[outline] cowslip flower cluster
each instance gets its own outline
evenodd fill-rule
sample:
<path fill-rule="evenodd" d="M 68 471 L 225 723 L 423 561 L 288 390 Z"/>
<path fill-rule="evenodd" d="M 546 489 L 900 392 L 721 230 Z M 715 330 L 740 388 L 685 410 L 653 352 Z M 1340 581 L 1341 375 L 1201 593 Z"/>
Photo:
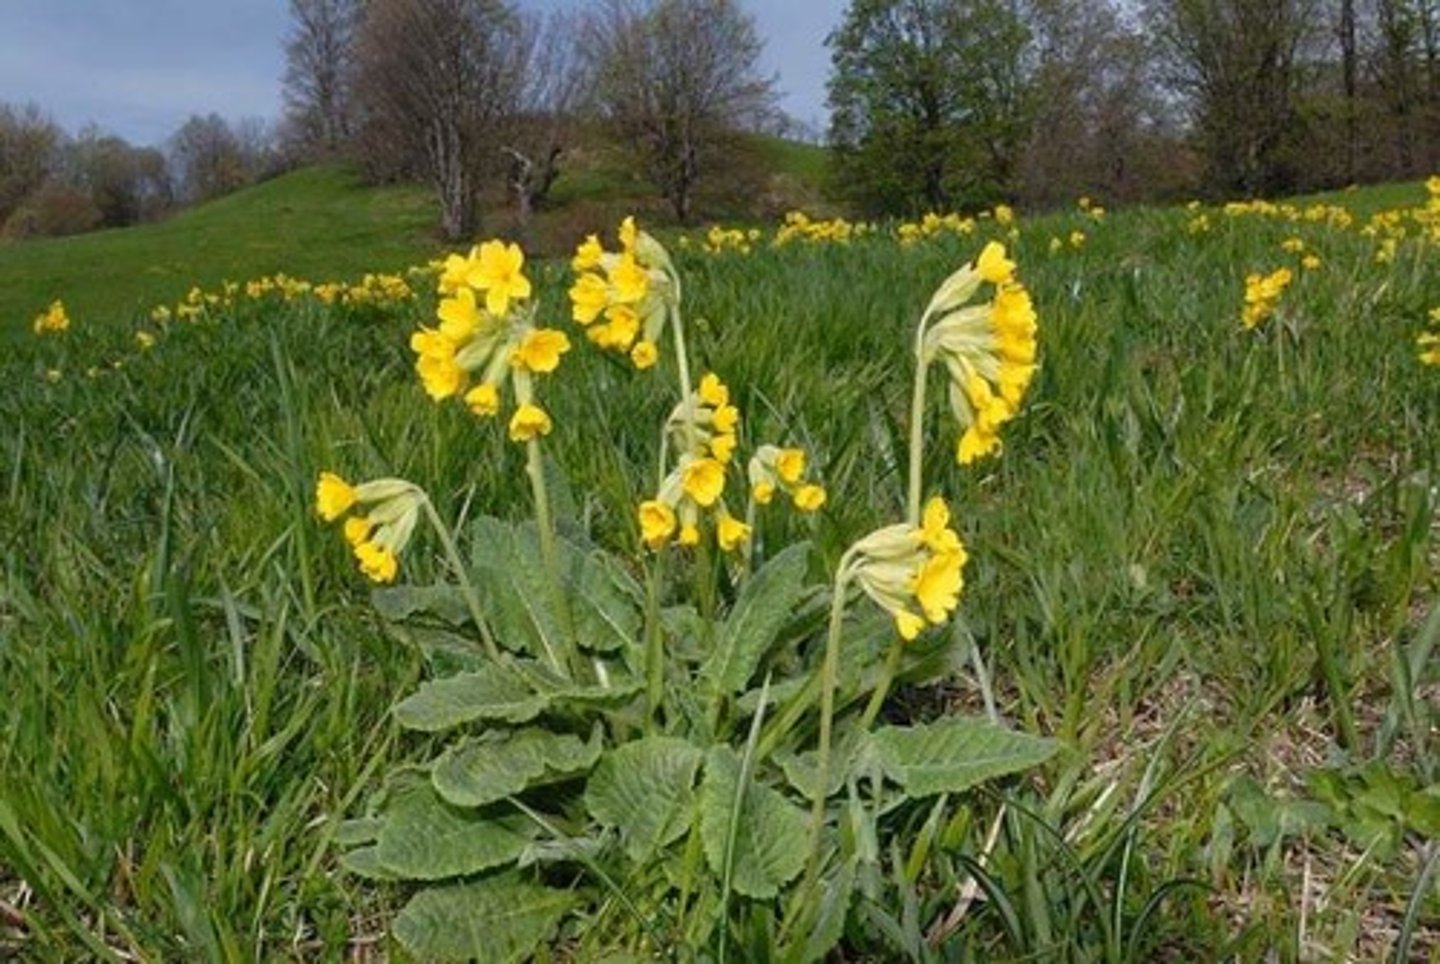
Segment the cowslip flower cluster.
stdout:
<path fill-rule="evenodd" d="M 325 522 L 333 522 L 345 517 L 343 532 L 362 573 L 377 583 L 393 583 L 398 571 L 398 554 L 404 550 L 412 535 L 426 494 L 418 487 L 402 479 L 384 479 L 353 485 L 332 472 L 321 472 L 316 485 L 316 511 Z M 365 509 L 364 514 L 350 514 L 357 506 Z"/>
<path fill-rule="evenodd" d="M 935 212 L 928 212 L 917 222 L 908 222 L 900 224 L 897 229 L 897 239 L 902 247 L 911 247 L 923 240 L 935 237 L 947 233 L 959 236 L 968 236 L 974 233 L 976 225 L 975 219 L 954 213 L 942 215 Z"/>
<path fill-rule="evenodd" d="M 34 334 L 41 336 L 48 334 L 57 334 L 68 330 L 71 323 L 62 301 L 56 300 L 50 304 L 46 311 L 37 316 L 34 320 L 32 326 Z"/>
<path fill-rule="evenodd" d="M 579 276 L 569 292 L 574 322 L 585 328 L 588 339 L 603 349 L 627 353 L 637 369 L 651 368 L 660 358 L 657 346 L 667 320 L 679 300 L 679 282 L 667 251 L 649 235 L 638 229 L 632 216 L 625 218 L 618 233 L 621 251 L 607 252 L 596 235 L 590 235 L 577 249 L 571 264 Z"/>
<path fill-rule="evenodd" d="M 852 239 L 871 232 L 874 227 L 864 223 L 855 224 L 842 218 L 823 220 L 813 219 L 803 211 L 791 211 L 785 215 L 783 223 L 777 231 L 771 246 L 780 247 L 799 242 L 815 245 L 834 244 L 848 244 Z"/>
<path fill-rule="evenodd" d="M 866 594 L 893 617 L 899 635 L 906 641 L 913 640 L 926 625 L 942 625 L 957 608 L 963 584 L 963 569 L 969 557 L 958 534 L 950 526 L 950 512 L 943 499 L 936 495 L 925 505 L 919 525 L 904 523 L 882 528 L 861 539 L 847 553 L 850 559 L 846 573 L 859 584 Z"/>
<path fill-rule="evenodd" d="M 1417 336 L 1417 344 L 1419 351 L 1419 361 L 1423 364 L 1433 366 L 1440 366 L 1440 328 L 1434 331 L 1424 332 Z M 1432 325 L 1440 325 L 1440 308 L 1432 308 L 1428 314 Z"/>
<path fill-rule="evenodd" d="M 949 393 L 950 408 L 964 430 L 957 444 L 957 462 L 967 464 L 1000 450 L 999 428 L 1015 416 L 1035 371 L 1037 319 L 1030 296 L 1015 275 L 1015 263 L 1008 258 L 1003 244 L 988 242 L 974 263 L 965 265 L 940 286 L 922 318 L 919 362 L 922 367 L 943 360 L 950 378 Z M 966 305 L 984 282 L 994 286 L 994 297 L 988 304 Z"/>
<path fill-rule="evenodd" d="M 473 249 L 467 256 L 453 255 L 446 261 L 439 280 L 438 328 L 423 328 L 412 335 L 410 345 L 418 357 L 416 368 L 426 393 L 437 402 L 458 396 L 476 417 L 496 417 L 502 408 L 501 392 L 508 381 L 513 384 L 517 405 L 509 423 L 510 439 L 524 442 L 549 433 L 553 427 L 549 414 L 534 401 L 533 375 L 553 373 L 571 345 L 563 331 L 535 327 L 533 309 L 525 304 L 531 293 L 531 284 L 523 273 L 524 257 L 518 246 L 491 240 Z"/>
<path fill-rule="evenodd" d="M 1289 267 L 1282 267 L 1267 275 L 1252 273 L 1247 276 L 1241 321 L 1245 330 L 1252 330 L 1273 314 L 1277 302 L 1294 277 Z"/>
<path fill-rule="evenodd" d="M 759 447 L 748 463 L 747 472 L 751 488 L 751 496 L 757 505 L 769 505 L 777 490 L 784 490 L 799 511 L 808 513 L 818 511 L 827 501 L 827 493 L 823 487 L 815 483 L 804 481 L 807 464 L 806 452 L 799 448 L 783 448 L 767 444 Z"/>
<path fill-rule="evenodd" d="M 727 477 L 727 468 L 733 457 L 740 414 L 731 402 L 728 388 L 714 373 L 706 374 L 693 394 L 679 403 L 667 421 L 666 430 L 669 442 L 679 454 L 674 468 L 661 483 L 655 497 L 639 505 L 638 516 L 643 542 L 657 552 L 673 540 L 685 547 L 699 543 L 702 510 L 714 514 L 716 539 L 724 551 L 736 551 L 750 536 L 750 527 L 730 513 L 723 498 Z"/>

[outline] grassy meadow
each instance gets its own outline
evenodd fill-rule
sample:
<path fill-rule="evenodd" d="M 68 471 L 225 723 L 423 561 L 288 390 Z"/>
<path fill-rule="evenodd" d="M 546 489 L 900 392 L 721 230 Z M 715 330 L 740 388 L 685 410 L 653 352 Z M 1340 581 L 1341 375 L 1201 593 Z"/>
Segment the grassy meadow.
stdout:
<path fill-rule="evenodd" d="M 926 488 L 947 494 L 970 558 L 944 682 L 897 687 L 884 711 L 892 722 L 984 713 L 1063 745 L 1047 764 L 907 816 L 928 852 L 888 844 L 875 855 L 832 960 L 1431 960 L 1440 954 L 1440 525 L 1440 369 L 1419 363 L 1416 340 L 1440 301 L 1438 214 L 1418 184 L 1265 207 L 1070 211 L 1004 224 L 880 226 L 845 240 L 719 243 L 664 234 L 682 275 L 694 366 L 722 374 L 743 415 L 740 449 L 780 437 L 805 446 L 830 499 L 814 517 L 766 508 L 757 519 L 757 556 L 807 537 L 817 583 L 857 538 L 903 515 L 914 327 L 934 288 L 992 237 L 1006 241 L 1039 314 L 1040 369 L 997 457 L 957 466 L 954 422 L 937 390 L 927 412 Z M 530 516 L 524 453 L 497 424 L 425 397 L 406 341 L 435 311 L 433 275 L 398 273 L 405 285 L 362 297 L 221 287 L 278 271 L 319 281 L 421 263 L 435 253 L 418 193 L 363 194 L 333 171 L 296 175 L 138 232 L 0 248 L 0 956 L 31 960 L 406 960 L 388 928 L 407 893 L 342 870 L 336 838 L 395 767 L 432 758 L 438 739 L 401 729 L 389 711 L 431 671 L 411 626 L 379 616 L 340 536 L 314 515 L 316 474 L 408 478 L 428 490 L 446 521 Z M 570 331 L 575 347 L 541 389 L 556 427 L 544 444 L 559 529 L 640 563 L 635 506 L 652 492 L 658 429 L 676 401 L 670 357 L 649 373 L 594 349 L 570 321 L 567 265 L 528 264 L 545 323 Z M 1289 266 L 1294 278 L 1254 331 L 1240 326 L 1247 276 Z M 447 578 L 442 546 L 422 531 L 401 559 L 402 581 L 424 586 Z M 333 192 L 335 217 L 300 219 L 284 191 Z M 37 337 L 28 321 L 56 296 L 70 308 L 69 330 Z M 583 928 L 560 933 L 550 960 L 596 960 Z M 174 316 L 192 283 L 205 290 L 189 319 Z M 265 245 L 301 241 L 280 264 Z"/>

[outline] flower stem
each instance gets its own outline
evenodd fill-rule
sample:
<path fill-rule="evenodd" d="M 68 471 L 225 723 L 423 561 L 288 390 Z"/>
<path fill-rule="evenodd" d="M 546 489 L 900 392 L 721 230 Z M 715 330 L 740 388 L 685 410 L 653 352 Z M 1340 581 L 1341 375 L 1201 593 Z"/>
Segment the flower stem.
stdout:
<path fill-rule="evenodd" d="M 573 638 L 569 608 L 562 589 L 560 568 L 556 548 L 556 539 L 544 473 L 543 454 L 538 439 L 533 438 L 527 441 L 527 473 L 531 486 L 542 557 L 554 598 L 555 613 L 561 624 L 561 631 L 567 640 Z M 563 676 L 568 675 L 566 666 L 542 632 L 540 638 L 552 667 Z"/>
<path fill-rule="evenodd" d="M 859 726 L 862 731 L 868 731 L 879 714 L 897 673 L 904 646 L 903 640 L 896 639 L 888 650 L 879 681 L 873 690 L 860 720 Z"/>
<path fill-rule="evenodd" d="M 849 559 L 842 559 L 832 592 L 832 601 L 820 678 L 820 699 L 819 742 L 809 846 L 809 857 L 803 890 L 807 890 L 815 884 L 820 869 L 821 855 L 820 839 L 823 830 L 828 786 L 836 683 L 838 674 L 840 646 L 847 589 L 850 578 Z"/>
<path fill-rule="evenodd" d="M 458 581 L 472 620 L 476 625 L 488 656 L 498 660 L 500 656 L 498 647 L 483 615 L 478 595 L 459 554 L 452 534 L 439 515 L 427 495 L 421 499 L 428 520 L 440 540 L 448 562 Z"/>
<path fill-rule="evenodd" d="M 647 733 L 653 735 L 659 731 L 661 710 L 664 696 L 663 633 L 660 621 L 660 595 L 662 575 L 662 557 L 658 553 L 653 560 L 649 570 L 647 581 L 645 624 L 644 630 L 647 709 L 645 724 Z"/>
<path fill-rule="evenodd" d="M 924 437 L 924 420 L 928 365 L 924 350 L 925 322 L 923 318 L 916 341 L 916 369 L 910 415 L 909 464 L 907 510 L 907 521 L 912 525 L 917 525 L 921 519 L 922 482 L 922 461 Z"/>

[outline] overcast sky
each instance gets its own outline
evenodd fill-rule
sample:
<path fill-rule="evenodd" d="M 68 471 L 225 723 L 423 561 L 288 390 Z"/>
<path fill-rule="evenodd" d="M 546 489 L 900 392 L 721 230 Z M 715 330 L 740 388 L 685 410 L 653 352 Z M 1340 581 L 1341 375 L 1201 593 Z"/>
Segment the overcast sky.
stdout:
<path fill-rule="evenodd" d="M 279 114 L 283 40 L 288 30 L 287 0 L 0 0 L 0 100 L 14 104 L 35 102 L 71 133 L 91 122 L 138 145 L 163 142 L 189 115 L 216 112 L 234 121 L 246 117 L 276 118 Z M 824 86 L 830 60 L 822 41 L 841 16 L 846 0 L 741 0 L 754 15 L 766 46 L 763 69 L 778 76 L 783 108 L 798 120 L 824 129 Z M 520 0 L 529 9 L 584 9 L 584 0 Z"/>

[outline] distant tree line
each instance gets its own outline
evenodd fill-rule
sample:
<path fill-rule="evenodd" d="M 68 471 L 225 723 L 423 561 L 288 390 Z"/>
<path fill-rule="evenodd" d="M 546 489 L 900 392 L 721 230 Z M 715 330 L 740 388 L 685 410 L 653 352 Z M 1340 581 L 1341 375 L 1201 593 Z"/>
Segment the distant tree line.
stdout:
<path fill-rule="evenodd" d="M 192 116 L 160 147 L 138 147 L 91 124 L 70 136 L 36 105 L 17 106 L 0 103 L 0 238 L 13 240 L 70 234 L 155 220 L 186 204 L 217 197 L 283 169 L 284 162 L 269 124 L 253 119 L 231 123 L 217 115 Z"/>
<path fill-rule="evenodd" d="M 1044 207 L 1090 193 L 1121 201 L 1196 195 L 1225 196 L 1272 195 L 1430 173 L 1440 166 L 1440 0 L 1145 0 L 1140 5 L 1114 0 L 853 0 L 829 41 L 834 65 L 829 90 L 838 183 L 851 201 L 870 213 L 977 207 L 1005 199 Z"/>
<path fill-rule="evenodd" d="M 431 184 L 440 203 L 442 232 L 450 239 L 470 238 L 477 230 L 481 196 L 502 184 L 521 226 L 546 202 L 583 125 L 608 128 L 632 154 L 640 171 L 683 221 L 693 218 L 698 187 L 726 165 L 737 131 L 759 129 L 778 116 L 773 82 L 757 73 L 761 45 L 752 20 L 734 0 L 598 0 L 580 15 L 540 18 L 505 0 L 291 0 L 292 28 L 286 49 L 284 137 L 295 153 L 314 158 L 345 156 L 356 159 L 375 180 L 414 178 Z"/>

